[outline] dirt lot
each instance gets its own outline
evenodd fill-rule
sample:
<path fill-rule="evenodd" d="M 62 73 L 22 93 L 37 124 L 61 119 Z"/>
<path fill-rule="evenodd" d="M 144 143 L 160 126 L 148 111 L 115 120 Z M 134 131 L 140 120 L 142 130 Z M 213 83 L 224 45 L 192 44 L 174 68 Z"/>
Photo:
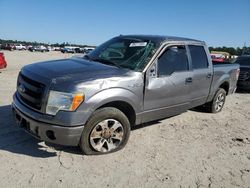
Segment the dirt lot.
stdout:
<path fill-rule="evenodd" d="M 0 72 L 0 183 L 1 187 L 105 187 L 222 187 L 250 187 L 250 93 L 237 93 L 228 97 L 224 110 L 218 114 L 211 114 L 194 111 L 189 111 L 185 113 L 150 125 L 142 126 L 132 131 L 130 139 L 124 150 L 109 155 L 93 156 L 83 156 L 79 149 L 74 147 L 66 147 L 49 144 L 36 140 L 21 130 L 17 128 L 11 114 L 11 106 L 12 96 L 15 90 L 17 74 L 22 66 L 33 62 L 51 59 L 64 58 L 71 56 L 55 52 L 46 53 L 18 51 L 11 52 L 5 51 L 5 55 L 8 62 L 8 68 Z"/>

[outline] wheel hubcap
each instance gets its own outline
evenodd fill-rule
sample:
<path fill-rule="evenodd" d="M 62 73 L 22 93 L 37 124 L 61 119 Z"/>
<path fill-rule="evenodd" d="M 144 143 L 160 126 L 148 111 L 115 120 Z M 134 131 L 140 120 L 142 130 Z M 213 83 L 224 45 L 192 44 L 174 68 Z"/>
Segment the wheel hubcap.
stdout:
<path fill-rule="evenodd" d="M 215 110 L 217 111 L 221 110 L 223 106 L 225 101 L 225 97 L 223 93 L 220 93 L 217 98 L 215 104 Z"/>
<path fill-rule="evenodd" d="M 114 119 L 107 119 L 98 123 L 93 129 L 90 134 L 90 143 L 93 148 L 97 151 L 102 152 L 107 152 L 116 149 L 121 143 L 123 138 L 124 132 L 124 130 L 122 124 L 118 121 Z"/>

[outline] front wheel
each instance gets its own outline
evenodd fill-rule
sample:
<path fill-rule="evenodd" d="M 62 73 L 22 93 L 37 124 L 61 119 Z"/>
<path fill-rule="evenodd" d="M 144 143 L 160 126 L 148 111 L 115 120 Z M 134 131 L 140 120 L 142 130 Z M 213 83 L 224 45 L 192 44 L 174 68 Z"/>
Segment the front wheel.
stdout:
<path fill-rule="evenodd" d="M 107 107 L 96 110 L 93 114 L 88 121 L 84 127 L 83 131 L 79 145 L 83 152 L 88 155 L 101 154 L 105 154 L 117 151 L 123 148 L 126 144 L 128 140 L 130 133 L 130 124 L 128 119 L 124 113 L 117 109 L 112 107 Z"/>
<path fill-rule="evenodd" d="M 219 88 L 216 93 L 213 99 L 208 105 L 208 111 L 212 113 L 217 113 L 221 111 L 225 103 L 226 97 L 226 91 L 224 89 L 220 88 Z"/>

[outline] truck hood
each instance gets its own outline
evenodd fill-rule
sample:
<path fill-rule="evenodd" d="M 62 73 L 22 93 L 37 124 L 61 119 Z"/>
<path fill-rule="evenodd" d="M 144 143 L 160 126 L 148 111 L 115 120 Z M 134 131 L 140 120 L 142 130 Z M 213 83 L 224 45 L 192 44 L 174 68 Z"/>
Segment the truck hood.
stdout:
<path fill-rule="evenodd" d="M 46 80 L 47 83 L 44 84 L 48 85 L 49 83 L 51 89 L 67 91 L 77 90 L 82 87 L 87 87 L 87 85 L 99 85 L 103 87 L 107 82 L 109 86 L 113 86 L 109 82 L 115 83 L 123 81 L 134 80 L 139 77 L 141 77 L 142 73 L 132 71 L 128 69 L 118 68 L 118 67 L 102 64 L 98 62 L 88 60 L 81 58 L 72 58 L 68 59 L 56 60 L 36 63 L 25 66 L 22 70 L 22 73 L 27 76 L 30 75 L 34 80 L 39 81 L 43 80 L 43 84 Z"/>
<path fill-rule="evenodd" d="M 105 65 L 100 63 L 79 58 L 71 58 L 69 59 L 65 59 L 49 61 L 36 63 L 29 65 L 25 66 L 24 69 L 33 73 L 40 75 L 42 75 L 48 79 L 52 79 L 60 77 L 68 76 L 78 74 L 76 73 L 81 73 L 86 76 L 86 72 L 90 77 L 92 73 L 93 74 L 94 74 L 102 72 L 111 72 L 109 71 L 115 72 L 120 71 L 119 69 L 113 66 L 111 66 Z"/>

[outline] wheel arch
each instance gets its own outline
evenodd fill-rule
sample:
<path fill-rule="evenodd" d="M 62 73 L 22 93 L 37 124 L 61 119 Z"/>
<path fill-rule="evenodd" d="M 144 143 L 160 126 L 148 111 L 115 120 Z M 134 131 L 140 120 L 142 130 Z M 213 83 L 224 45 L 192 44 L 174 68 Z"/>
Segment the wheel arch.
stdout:
<path fill-rule="evenodd" d="M 118 109 L 124 113 L 128 118 L 130 122 L 131 126 L 137 124 L 137 116 L 136 114 L 140 113 L 143 107 L 143 99 L 135 94 L 129 90 L 128 90 L 121 88 L 114 88 L 110 89 L 104 90 L 96 94 L 91 97 L 85 102 L 80 106 L 79 111 L 81 111 L 85 113 L 83 120 L 83 124 L 88 120 L 95 110 L 105 107 L 113 107 Z"/>
<path fill-rule="evenodd" d="M 221 88 L 225 90 L 227 95 L 228 95 L 229 91 L 229 82 L 228 81 L 224 81 L 224 82 L 220 84 L 219 88 Z"/>
<path fill-rule="evenodd" d="M 212 101 L 218 89 L 221 88 L 225 90 L 227 95 L 228 95 L 230 87 L 230 82 L 229 75 L 225 74 L 226 75 L 223 75 L 220 79 L 213 81 L 212 86 L 211 86 L 209 95 L 206 102 L 208 102 Z"/>
<path fill-rule="evenodd" d="M 125 114 L 129 121 L 131 126 L 135 125 L 136 119 L 136 114 L 134 109 L 132 105 L 127 102 L 120 100 L 116 100 L 118 101 L 107 102 L 109 103 L 104 104 L 96 109 L 99 109 L 107 107 L 113 107 L 118 109 Z"/>

